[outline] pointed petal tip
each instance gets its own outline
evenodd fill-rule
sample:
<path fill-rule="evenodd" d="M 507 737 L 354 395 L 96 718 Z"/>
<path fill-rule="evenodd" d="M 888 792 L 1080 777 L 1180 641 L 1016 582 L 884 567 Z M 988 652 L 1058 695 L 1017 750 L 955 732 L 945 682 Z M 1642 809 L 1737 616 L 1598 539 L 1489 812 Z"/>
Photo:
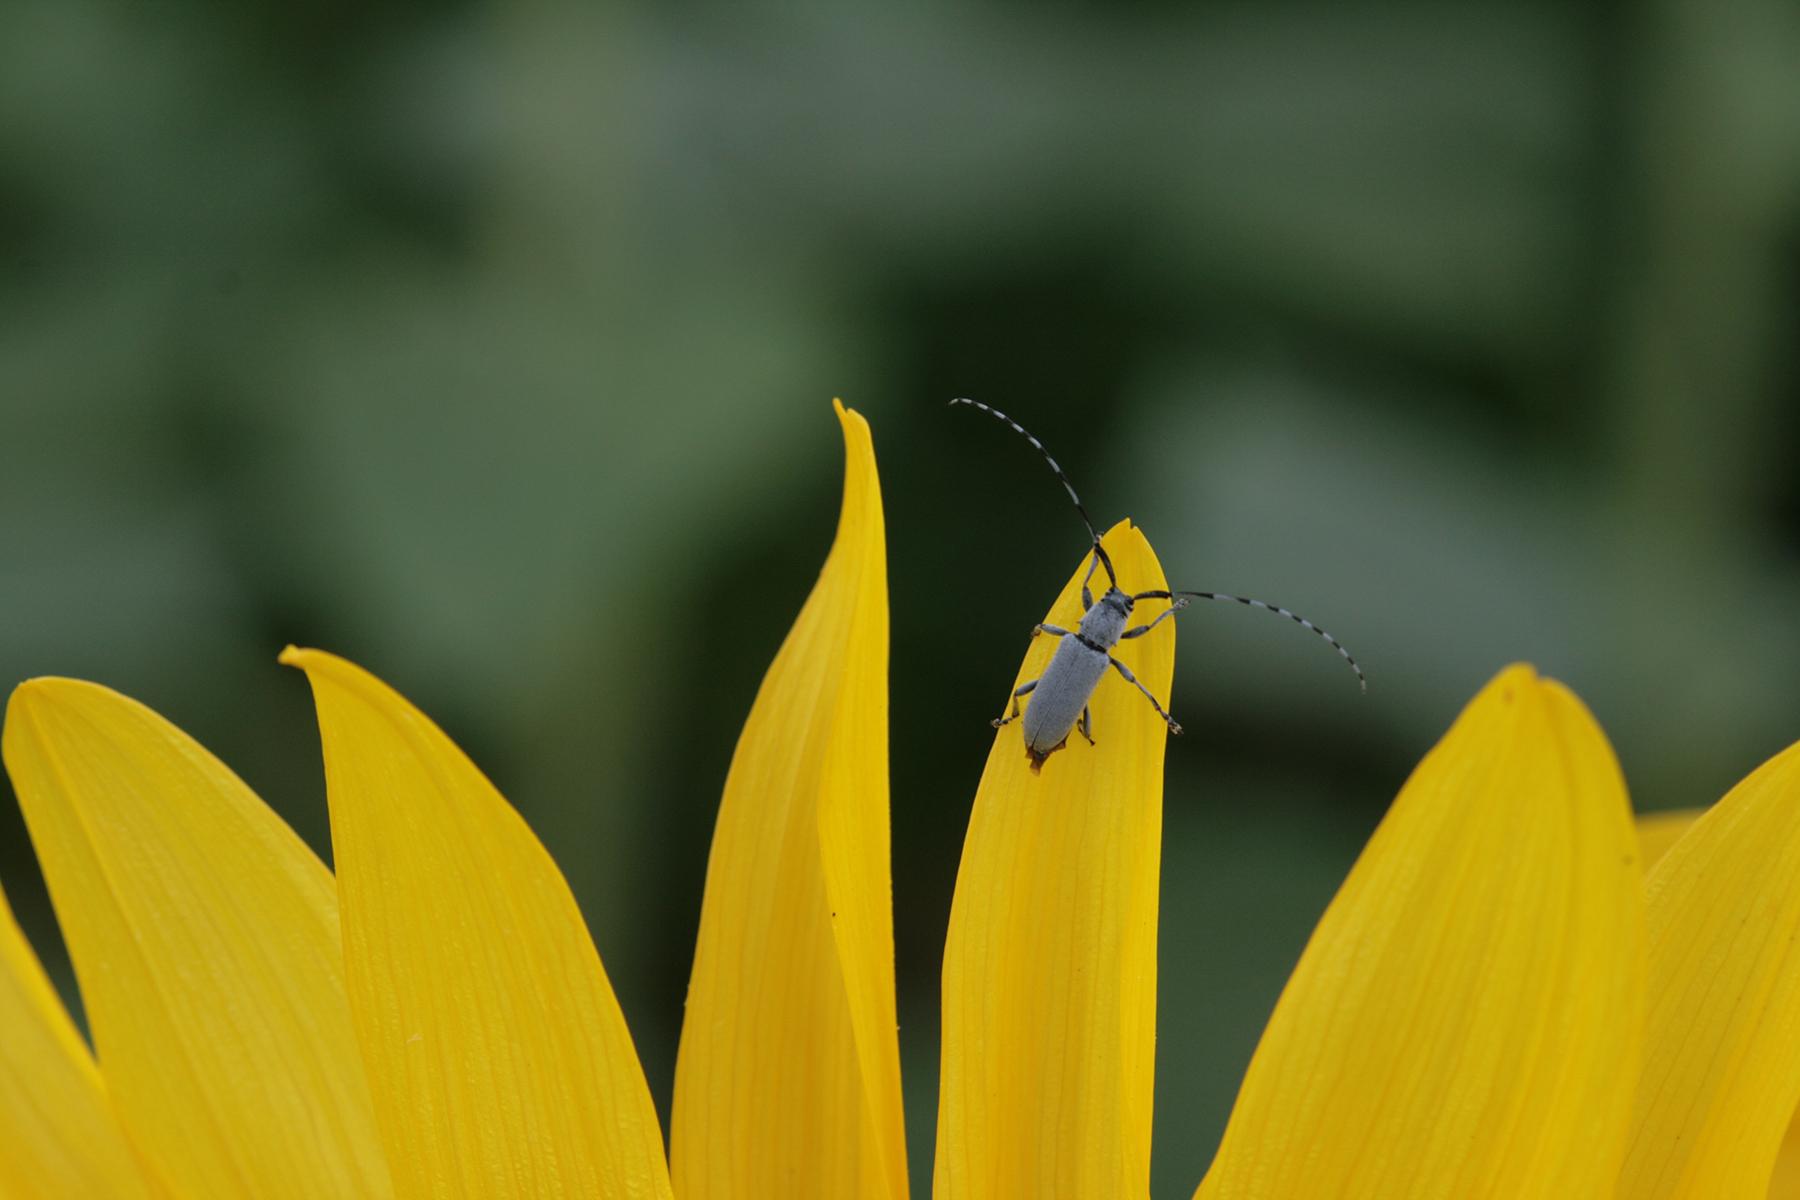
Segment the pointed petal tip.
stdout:
<path fill-rule="evenodd" d="M 59 676 L 48 675 L 33 677 L 20 682 L 14 688 L 9 699 L 9 710 L 15 705 L 23 706 L 34 703 L 51 702 L 79 691 L 112 691 L 102 685 L 82 680 Z"/>
<path fill-rule="evenodd" d="M 398 695 L 392 689 L 371 672 L 351 661 L 328 651 L 312 648 L 289 645 L 278 655 L 278 663 L 301 670 L 311 678 L 322 677 L 345 685 L 360 686 L 378 695 Z"/>
<path fill-rule="evenodd" d="M 1541 676 L 1533 664 L 1518 662 L 1502 668 L 1481 688 L 1465 707 L 1461 720 L 1479 713 L 1495 714 L 1507 711 L 1521 704 L 1540 706 L 1548 703 L 1553 695 L 1574 696 L 1564 685 Z"/>
<path fill-rule="evenodd" d="M 308 669 L 309 665 L 321 658 L 330 656 L 325 652 L 310 648 L 303 648 L 290 643 L 278 655 L 277 660 L 280 665 L 295 667 L 302 670 Z"/>
<path fill-rule="evenodd" d="M 366 681 L 373 682 L 373 677 L 351 662 L 327 651 L 289 644 L 278 656 L 278 664 L 301 670 L 311 680 L 315 681 L 321 678 L 352 685 Z"/>
<path fill-rule="evenodd" d="M 840 399 L 834 398 L 832 402 L 834 412 L 841 425 L 846 441 L 846 445 L 850 447 L 864 445 L 872 447 L 872 436 L 868 420 L 857 410 L 847 406 Z"/>
<path fill-rule="evenodd" d="M 48 677 L 39 677 L 26 679 L 15 686 L 11 694 L 11 702 L 19 702 L 29 699 L 31 695 L 42 690 L 42 686 Z"/>
<path fill-rule="evenodd" d="M 1515 662 L 1501 669 L 1483 690 L 1484 692 L 1500 689 L 1531 686 L 1541 683 L 1556 683 L 1541 676 L 1534 665 L 1526 662 Z"/>
<path fill-rule="evenodd" d="M 1127 516 L 1120 519 L 1102 532 L 1102 541 L 1110 543 L 1120 538 L 1129 539 L 1134 550 L 1149 550 L 1148 541 L 1140 527 L 1136 526 L 1131 518 Z M 1115 552 L 1121 548 L 1114 547 Z"/>
<path fill-rule="evenodd" d="M 34 702 L 44 698 L 44 679 L 40 677 L 26 680 L 17 684 L 9 695 L 6 709 L 5 732 L 9 742 L 15 728 L 15 722 L 31 709 Z"/>
<path fill-rule="evenodd" d="M 8 699 L 3 737 L 5 744 L 12 747 L 15 738 L 23 736 L 23 720 L 34 714 L 41 715 L 58 708 L 69 709 L 86 700 L 121 704 L 131 708 L 142 708 L 138 702 L 104 685 L 75 678 L 47 675 L 30 678 L 17 684 Z"/>

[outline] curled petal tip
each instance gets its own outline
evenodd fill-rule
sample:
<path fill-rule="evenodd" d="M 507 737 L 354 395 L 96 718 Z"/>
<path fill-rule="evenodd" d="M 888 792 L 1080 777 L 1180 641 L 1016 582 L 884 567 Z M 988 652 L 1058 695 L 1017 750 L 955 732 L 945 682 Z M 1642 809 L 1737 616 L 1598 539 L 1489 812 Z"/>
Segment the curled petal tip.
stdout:
<path fill-rule="evenodd" d="M 319 669 L 341 668 L 345 674 L 360 673 L 360 669 L 356 668 L 347 661 L 327 651 L 309 647 L 301 647 L 290 644 L 282 650 L 278 657 L 278 664 L 310 672 Z"/>

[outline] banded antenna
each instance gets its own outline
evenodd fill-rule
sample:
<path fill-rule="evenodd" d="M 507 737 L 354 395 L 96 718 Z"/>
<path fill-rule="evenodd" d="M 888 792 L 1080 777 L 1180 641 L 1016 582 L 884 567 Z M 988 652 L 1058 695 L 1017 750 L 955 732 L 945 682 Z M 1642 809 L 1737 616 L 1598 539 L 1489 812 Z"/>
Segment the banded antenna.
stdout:
<path fill-rule="evenodd" d="M 1360 666 L 1346 648 L 1328 632 L 1307 619 L 1279 605 L 1261 600 L 1218 592 L 1198 591 L 1173 591 L 1154 590 L 1132 595 L 1133 602 L 1144 599 L 1172 599 L 1178 596 L 1230 602 L 1261 609 L 1285 617 L 1318 636 L 1334 648 L 1355 673 L 1362 691 L 1366 696 L 1367 690 L 1366 678 Z"/>
<path fill-rule="evenodd" d="M 1118 580 L 1109 556 L 1102 546 L 1100 535 L 1067 475 L 1036 436 L 1032 434 L 1008 415 L 983 403 L 967 398 L 954 398 L 949 405 L 967 405 L 989 414 L 1010 427 L 1029 442 L 1042 456 L 1067 492 L 1092 539 L 1093 554 L 1105 568 L 1112 586 L 1118 589 Z"/>

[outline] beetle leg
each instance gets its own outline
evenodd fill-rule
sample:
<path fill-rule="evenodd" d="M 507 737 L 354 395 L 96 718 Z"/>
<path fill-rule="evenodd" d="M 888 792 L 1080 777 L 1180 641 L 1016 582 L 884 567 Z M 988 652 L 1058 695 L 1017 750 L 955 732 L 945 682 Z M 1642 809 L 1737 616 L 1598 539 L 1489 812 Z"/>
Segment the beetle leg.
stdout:
<path fill-rule="evenodd" d="M 1140 690 L 1159 715 L 1163 717 L 1172 733 L 1179 735 L 1183 729 L 1162 706 L 1151 692 L 1138 680 L 1128 667 L 1116 658 L 1109 656 L 1109 662 L 1124 678 Z"/>
<path fill-rule="evenodd" d="M 1084 706 L 1081 718 L 1077 727 L 1091 746 L 1095 744 L 1091 731 L 1091 711 L 1088 706 Z"/>
<path fill-rule="evenodd" d="M 1172 603 L 1170 608 L 1150 622 L 1125 631 L 1121 635 L 1121 640 L 1133 638 L 1141 636 L 1148 632 L 1163 621 L 1171 617 L 1177 612 L 1186 607 L 1189 602 L 1186 598 L 1178 598 Z"/>
<path fill-rule="evenodd" d="M 1081 595 L 1084 613 L 1092 607 L 1094 603 L 1089 584 L 1100 562 L 1098 548 L 1091 557 L 1089 568 L 1083 578 L 1081 590 Z"/>
<path fill-rule="evenodd" d="M 1021 714 L 1020 703 L 1020 698 L 1031 692 L 1038 684 L 1039 680 L 1031 680 L 1021 685 L 1012 695 L 1012 710 L 1009 716 L 993 719 L 991 723 L 993 727 L 1000 728 L 1019 718 Z"/>
<path fill-rule="evenodd" d="M 1038 624 L 1032 632 L 1033 639 L 1040 634 L 1048 634 L 1059 637 L 1069 635 L 1070 631 L 1056 626 L 1045 624 Z"/>

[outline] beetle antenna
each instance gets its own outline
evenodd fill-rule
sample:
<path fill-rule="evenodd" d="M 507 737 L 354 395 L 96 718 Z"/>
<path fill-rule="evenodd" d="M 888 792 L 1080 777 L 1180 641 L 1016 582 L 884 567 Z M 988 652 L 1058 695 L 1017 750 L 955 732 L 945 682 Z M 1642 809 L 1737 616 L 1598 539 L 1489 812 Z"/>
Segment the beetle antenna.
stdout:
<path fill-rule="evenodd" d="M 1133 602 L 1144 599 L 1172 599 L 1175 595 L 1235 603 L 1268 611 L 1287 618 L 1323 639 L 1341 656 L 1356 674 L 1363 693 L 1367 692 L 1366 678 L 1360 666 L 1344 646 L 1328 632 L 1305 618 L 1281 606 L 1256 599 L 1216 592 L 1196 591 L 1180 591 L 1172 592 L 1157 590 L 1137 594 L 1132 597 Z"/>
<path fill-rule="evenodd" d="M 1067 475 L 1039 439 L 1008 415 L 983 403 L 967 398 L 955 398 L 950 401 L 951 405 L 969 405 L 1002 421 L 1027 440 L 1042 456 L 1065 489 L 1092 538 L 1093 552 L 1105 568 L 1112 586 L 1117 589 L 1118 583 L 1111 559 L 1101 544 L 1101 538 L 1094 524 Z"/>

